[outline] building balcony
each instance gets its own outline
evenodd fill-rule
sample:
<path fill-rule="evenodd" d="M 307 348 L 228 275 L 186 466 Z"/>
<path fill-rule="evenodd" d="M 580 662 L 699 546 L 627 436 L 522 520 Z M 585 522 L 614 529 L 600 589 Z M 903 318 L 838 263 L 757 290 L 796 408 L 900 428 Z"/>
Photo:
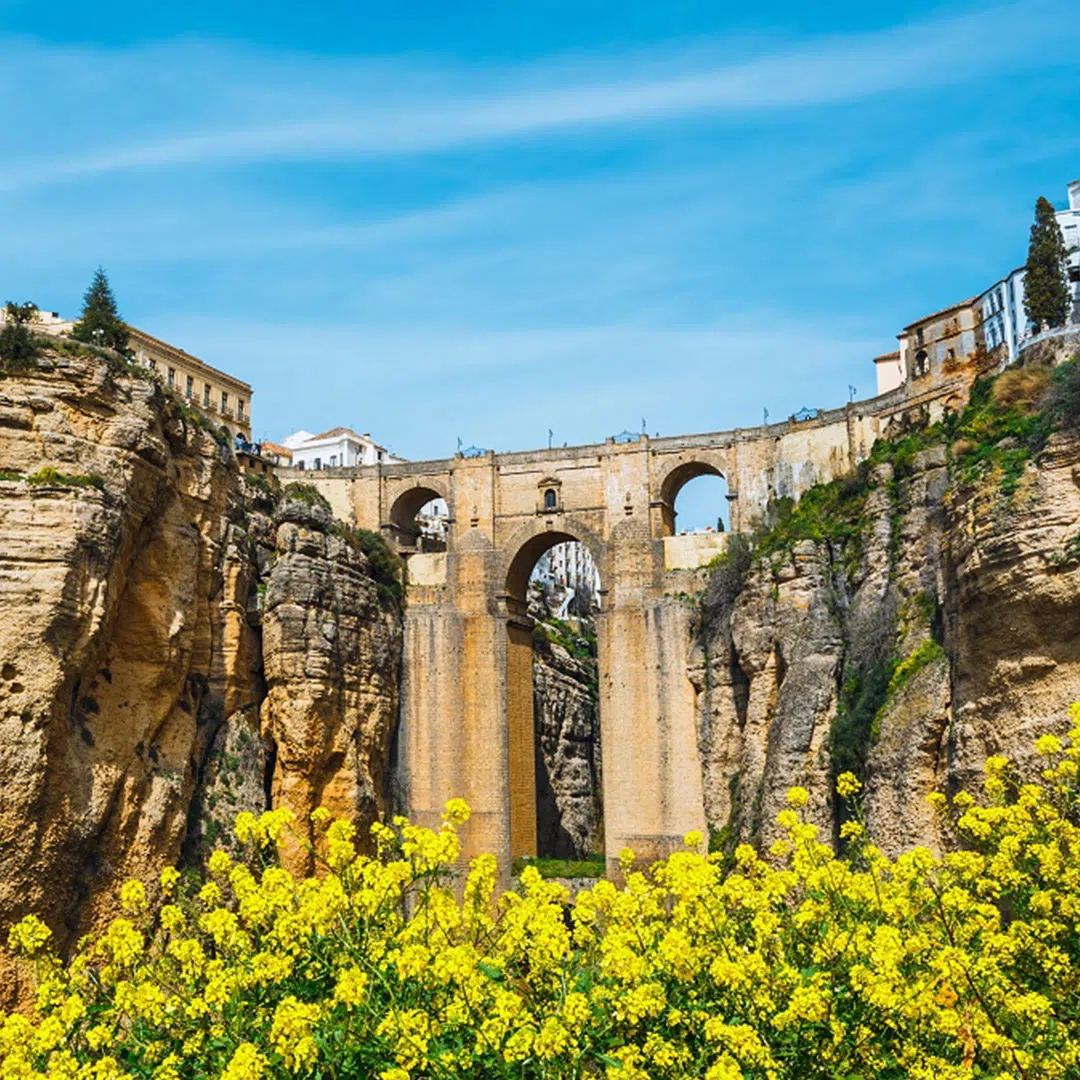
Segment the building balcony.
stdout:
<path fill-rule="evenodd" d="M 234 415 L 233 409 L 229 406 L 225 406 L 220 409 L 221 415 L 226 418 L 232 419 Z"/>

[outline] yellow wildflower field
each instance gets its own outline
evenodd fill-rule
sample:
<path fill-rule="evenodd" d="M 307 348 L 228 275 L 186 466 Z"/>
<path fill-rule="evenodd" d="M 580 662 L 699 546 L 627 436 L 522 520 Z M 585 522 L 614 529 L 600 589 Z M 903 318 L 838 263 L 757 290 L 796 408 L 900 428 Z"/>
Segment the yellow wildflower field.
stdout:
<path fill-rule="evenodd" d="M 48 953 L 50 930 L 32 915 L 10 929 L 9 945 L 37 969 L 38 993 L 34 1015 L 0 1014 L 0 1080 L 351 1078 L 652 1078 L 907 1078 L 935 1080 L 1080 1077 L 1080 727 L 1069 740 L 1041 737 L 1042 781 L 1021 784 L 1004 758 L 988 759 L 983 796 L 930 797 L 957 839 L 957 850 L 940 857 L 921 847 L 892 860 L 876 849 L 859 822 L 859 782 L 845 773 L 837 787 L 851 807 L 840 858 L 801 816 L 807 792 L 794 787 L 779 821 L 787 835 L 764 854 L 742 845 L 731 858 L 704 852 L 700 834 L 688 834 L 685 849 L 645 869 L 626 851 L 616 881 L 602 880 L 569 903 L 563 887 L 526 868 L 519 891 L 496 896 L 497 866 L 490 855 L 473 860 L 463 881 L 454 875 L 468 806 L 451 800 L 440 829 L 421 828 L 400 818 L 373 827 L 374 857 L 360 856 L 354 826 L 316 811 L 322 874 L 298 881 L 276 863 L 276 844 L 291 822 L 285 810 L 238 817 L 235 831 L 249 853 L 242 862 L 215 851 L 204 880 L 192 882 L 168 868 L 155 888 L 165 903 L 150 905 L 144 882 L 127 882 L 118 894 L 126 912 L 64 964 Z"/>

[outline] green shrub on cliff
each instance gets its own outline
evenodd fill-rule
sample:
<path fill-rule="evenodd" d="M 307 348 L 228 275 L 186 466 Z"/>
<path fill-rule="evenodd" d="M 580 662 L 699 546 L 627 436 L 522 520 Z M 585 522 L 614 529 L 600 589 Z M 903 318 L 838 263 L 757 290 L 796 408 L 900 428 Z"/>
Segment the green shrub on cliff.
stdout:
<path fill-rule="evenodd" d="M 954 479 L 963 484 L 973 484 L 988 478 L 998 478 L 1002 496 L 1009 498 L 1015 493 L 1026 463 L 1041 452 L 1055 426 L 1053 417 L 1046 408 L 1048 379 L 1040 368 L 1021 374 L 1026 369 L 1014 369 L 995 379 L 978 379 L 973 386 L 968 404 L 959 419 L 950 445 Z"/>
<path fill-rule="evenodd" d="M 367 557 L 370 570 L 380 601 L 384 607 L 400 608 L 404 598 L 404 587 L 402 581 L 402 562 L 399 556 L 393 552 L 379 533 L 366 529 L 357 529 L 353 532 L 358 545 Z"/>
<path fill-rule="evenodd" d="M 886 704 L 894 698 L 920 672 L 934 663 L 945 660 L 946 654 L 942 646 L 935 640 L 929 639 L 924 641 L 906 658 L 895 665 L 886 691 Z"/>
<path fill-rule="evenodd" d="M 300 501 L 306 505 L 320 507 L 328 512 L 332 512 L 331 505 L 324 495 L 311 483 L 294 481 L 287 484 L 282 491 L 282 499 Z"/>
<path fill-rule="evenodd" d="M 828 544 L 850 565 L 861 556 L 865 503 L 871 487 L 869 463 L 864 462 L 852 473 L 829 483 L 816 485 L 805 492 L 796 504 L 791 498 L 780 498 L 772 504 L 765 523 L 755 530 L 750 541 L 756 558 L 768 558 L 776 554 L 789 553 L 797 542 L 808 540 Z"/>
<path fill-rule="evenodd" d="M 58 486 L 83 488 L 92 487 L 101 491 L 105 491 L 105 481 L 100 475 L 74 474 L 68 474 L 60 472 L 53 467 L 47 466 L 26 477 L 26 482 L 33 486 Z"/>
<path fill-rule="evenodd" d="M 38 309 L 33 303 L 17 304 L 9 301 L 5 308 L 3 329 L 0 333 L 0 371 L 14 374 L 32 369 L 39 355 L 39 348 L 28 325 L 33 321 Z"/>
<path fill-rule="evenodd" d="M 192 428 L 208 433 L 223 449 L 230 448 L 230 439 L 224 430 L 213 423 L 203 412 L 191 405 L 175 393 L 169 393 L 168 406 L 173 416 L 181 420 L 185 428 Z M 143 378 L 152 377 L 147 369 L 135 364 L 130 364 L 131 373 Z M 111 371 L 116 369 L 115 355 L 109 357 Z"/>
<path fill-rule="evenodd" d="M 1080 428 L 1080 353 L 1054 368 L 1051 384 L 1046 402 L 1046 409 L 1052 420 L 1065 429 L 1072 430 Z"/>

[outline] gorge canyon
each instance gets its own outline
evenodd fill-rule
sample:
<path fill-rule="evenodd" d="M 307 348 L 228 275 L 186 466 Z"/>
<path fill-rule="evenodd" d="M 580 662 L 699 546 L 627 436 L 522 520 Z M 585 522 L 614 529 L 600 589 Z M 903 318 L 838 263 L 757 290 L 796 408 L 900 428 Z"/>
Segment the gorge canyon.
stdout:
<path fill-rule="evenodd" d="M 400 809 L 396 739 L 404 658 L 402 608 L 408 604 L 384 542 L 336 516 L 310 485 L 277 486 L 241 474 L 227 440 L 147 374 L 92 350 L 60 345 L 45 350 L 33 370 L 0 378 L 0 941 L 10 922 L 33 910 L 65 944 L 114 914 L 109 898 L 119 880 L 138 876 L 150 888 L 163 866 L 195 862 L 217 844 L 229 845 L 235 813 L 284 805 L 296 812 L 299 835 L 286 841 L 281 858 L 294 871 L 313 869 L 307 821 L 318 805 L 365 826 Z M 957 470 L 957 443 L 899 434 L 904 451 L 868 457 L 850 478 L 832 482 L 821 528 L 794 528 L 817 505 L 812 494 L 761 523 L 752 543 L 735 539 L 678 602 L 689 612 L 684 667 L 694 698 L 704 816 L 717 850 L 745 841 L 767 847 L 787 788 L 798 782 L 810 791 L 809 816 L 834 836 L 844 813 L 831 794 L 841 764 L 862 773 L 868 829 L 890 855 L 920 842 L 937 849 L 949 844 L 924 797 L 931 791 L 976 787 L 986 755 L 1005 753 L 1027 768 L 1036 735 L 1067 730 L 1069 704 L 1080 695 L 1080 437 L 1052 433 L 1038 455 L 1008 457 L 1008 476 L 967 477 Z M 604 748 L 599 738 L 597 649 L 587 619 L 556 620 L 542 595 L 533 599 L 537 828 L 548 854 L 575 858 L 603 851 Z M 15 967 L 0 953 L 0 1005 L 19 997 Z"/>

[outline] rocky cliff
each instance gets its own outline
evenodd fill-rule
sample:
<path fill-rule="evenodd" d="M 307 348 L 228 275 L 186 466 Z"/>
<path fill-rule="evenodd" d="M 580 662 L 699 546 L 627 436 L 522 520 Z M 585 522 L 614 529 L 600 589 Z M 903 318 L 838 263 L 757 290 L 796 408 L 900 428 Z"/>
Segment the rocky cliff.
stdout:
<path fill-rule="evenodd" d="M 986 755 L 1003 753 L 1031 767 L 1031 743 L 1040 732 L 1068 730 L 1068 705 L 1080 697 L 1080 437 L 1048 432 L 1042 414 L 992 401 L 983 388 L 983 401 L 946 430 L 917 433 L 880 444 L 858 475 L 808 494 L 798 508 L 784 507 L 770 529 L 760 529 L 753 552 L 738 543 L 709 581 L 689 670 L 699 694 L 699 739 L 709 821 L 716 842 L 729 845 L 742 838 L 768 845 L 788 786 L 802 783 L 811 793 L 808 815 L 834 834 L 846 813 L 830 794 L 838 771 L 853 770 L 865 779 L 865 812 L 872 835 L 890 855 L 919 842 L 936 848 L 947 844 L 924 797 L 931 791 L 976 787 Z"/>
<path fill-rule="evenodd" d="M 533 589 L 530 596 L 530 614 L 538 621 L 534 639 L 534 708 L 538 847 L 541 854 L 561 858 L 582 858 L 602 850 L 602 764 L 598 701 L 598 674 L 593 623 L 589 616 L 568 622 L 554 617 L 542 591 Z"/>
<path fill-rule="evenodd" d="M 237 810 L 287 804 L 304 816 L 319 803 L 364 821 L 384 809 L 388 748 L 395 718 L 401 634 L 398 609 L 382 600 L 361 546 L 308 491 L 281 499 L 249 488 L 207 423 L 139 371 L 74 345 L 62 345 L 18 377 L 0 377 L 0 886 L 0 928 L 29 910 L 45 916 L 62 943 L 96 925 L 111 885 L 128 875 L 151 881 L 160 869 L 224 836 Z M 18 993 L 13 974 L 0 968 L 0 1005 Z M 286 856 L 298 869 L 307 865 L 307 851 L 295 843 Z"/>

